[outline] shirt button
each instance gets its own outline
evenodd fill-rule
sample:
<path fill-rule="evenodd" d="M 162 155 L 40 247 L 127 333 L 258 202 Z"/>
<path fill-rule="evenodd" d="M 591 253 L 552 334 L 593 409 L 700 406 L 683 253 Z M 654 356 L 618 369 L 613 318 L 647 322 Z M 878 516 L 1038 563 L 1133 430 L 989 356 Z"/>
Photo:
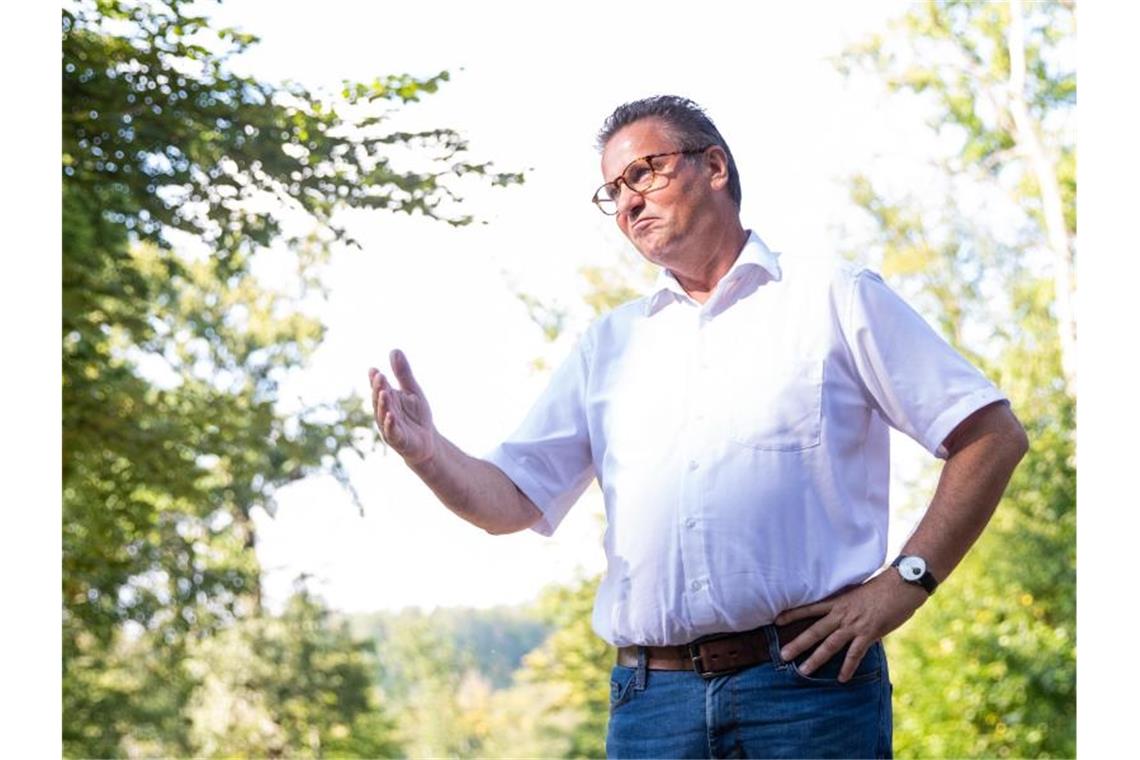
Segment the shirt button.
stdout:
<path fill-rule="evenodd" d="M 693 580 L 690 585 L 691 590 L 696 591 L 700 590 L 702 586 L 702 582 L 699 580 Z"/>
<path fill-rule="evenodd" d="M 690 471 L 694 471 L 699 468 L 699 464 L 696 460 L 692 460 L 688 463 L 688 467 Z"/>
<path fill-rule="evenodd" d="M 691 517 L 686 519 L 684 525 L 688 528 L 693 528 L 696 524 L 696 519 Z"/>

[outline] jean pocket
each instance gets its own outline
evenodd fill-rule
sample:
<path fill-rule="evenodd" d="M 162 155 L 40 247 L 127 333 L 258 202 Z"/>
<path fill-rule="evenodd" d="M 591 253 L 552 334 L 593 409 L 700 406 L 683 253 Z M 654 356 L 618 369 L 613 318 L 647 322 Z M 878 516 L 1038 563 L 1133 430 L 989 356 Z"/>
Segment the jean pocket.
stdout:
<path fill-rule="evenodd" d="M 733 416 L 730 422 L 730 437 L 736 443 L 760 450 L 781 451 L 798 451 L 819 445 L 821 438 L 823 376 L 824 364 L 822 359 L 761 367 L 742 366 L 731 383 Z"/>
<path fill-rule="evenodd" d="M 847 687 L 876 681 L 882 676 L 884 656 L 881 642 L 875 642 L 867 651 L 850 679 L 846 682 L 839 682 L 838 677 L 849 648 L 844 647 L 841 651 L 808 675 L 803 674 L 799 668 L 811 655 L 814 649 L 804 653 L 788 664 L 790 670 L 800 683 L 820 686 Z"/>
<path fill-rule="evenodd" d="M 615 666 L 611 672 L 609 705 L 612 712 L 623 705 L 632 698 L 635 683 L 636 669 L 622 666 Z"/>

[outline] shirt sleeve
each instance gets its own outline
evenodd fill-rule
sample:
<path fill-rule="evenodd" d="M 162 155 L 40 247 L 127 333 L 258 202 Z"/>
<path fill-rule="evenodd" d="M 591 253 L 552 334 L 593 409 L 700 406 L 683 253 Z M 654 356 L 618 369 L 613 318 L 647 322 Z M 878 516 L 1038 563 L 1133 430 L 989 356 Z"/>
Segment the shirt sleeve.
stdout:
<path fill-rule="evenodd" d="M 585 336 L 552 376 L 547 387 L 534 404 L 520 426 L 509 438 L 483 457 L 498 467 L 538 506 L 543 516 L 531 529 L 545 536 L 550 536 L 595 476 L 584 402 L 588 375 L 587 342 Z"/>
<path fill-rule="evenodd" d="M 916 311 L 886 285 L 879 275 L 869 270 L 862 270 L 853 277 L 850 299 L 843 324 L 846 339 L 858 374 L 869 396 L 889 424 L 912 438 L 938 458 L 946 459 L 948 453 L 943 445 L 945 438 L 970 414 L 991 403 L 1009 400 L 973 366 L 931 328 Z"/>

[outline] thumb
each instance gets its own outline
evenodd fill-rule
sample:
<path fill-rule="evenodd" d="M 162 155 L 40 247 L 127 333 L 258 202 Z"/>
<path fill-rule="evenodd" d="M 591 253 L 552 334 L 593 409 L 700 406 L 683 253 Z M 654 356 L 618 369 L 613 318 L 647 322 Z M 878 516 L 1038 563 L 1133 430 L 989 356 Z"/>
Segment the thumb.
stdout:
<path fill-rule="evenodd" d="M 390 357 L 390 361 L 393 371 L 401 389 L 422 397 L 423 395 L 422 390 L 415 379 L 411 369 L 410 364 L 403 352 L 397 349 L 392 351 Z"/>

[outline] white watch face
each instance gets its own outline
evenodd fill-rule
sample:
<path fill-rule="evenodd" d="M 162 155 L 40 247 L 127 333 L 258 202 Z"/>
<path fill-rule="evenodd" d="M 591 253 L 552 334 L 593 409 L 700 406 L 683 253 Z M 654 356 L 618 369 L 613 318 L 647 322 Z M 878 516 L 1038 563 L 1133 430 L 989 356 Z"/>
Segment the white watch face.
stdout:
<path fill-rule="evenodd" d="M 914 556 L 908 556 L 899 563 L 898 569 L 905 580 L 912 581 L 917 581 L 925 574 L 926 570 L 925 562 L 922 558 Z"/>

